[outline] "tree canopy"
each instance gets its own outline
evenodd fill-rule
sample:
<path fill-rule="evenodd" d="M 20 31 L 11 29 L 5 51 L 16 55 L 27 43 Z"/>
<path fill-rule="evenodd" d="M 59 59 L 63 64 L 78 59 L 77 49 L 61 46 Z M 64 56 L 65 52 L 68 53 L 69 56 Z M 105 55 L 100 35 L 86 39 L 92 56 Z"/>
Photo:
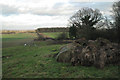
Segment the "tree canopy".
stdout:
<path fill-rule="evenodd" d="M 69 19 L 70 24 L 74 24 L 76 27 L 83 28 L 84 26 L 89 27 L 94 27 L 92 26 L 99 22 L 102 18 L 102 15 L 98 9 L 93 10 L 92 8 L 86 8 L 88 7 L 84 8 L 83 8 L 75 13 L 71 18 L 70 16 L 70 21 Z"/>
<path fill-rule="evenodd" d="M 119 36 L 120 32 L 120 1 L 116 2 L 115 1 L 113 5 L 112 9 L 113 7 L 113 12 L 114 24 L 114 28 L 116 29 L 117 33 L 117 38 L 119 42 L 120 40 L 120 34 Z"/>
<path fill-rule="evenodd" d="M 102 15 L 98 9 L 95 9 L 95 10 L 91 8 L 86 8 L 88 7 L 84 8 L 83 8 L 75 13 L 73 16 L 71 16 L 69 20 L 70 27 L 69 31 L 70 35 L 70 38 L 72 34 L 72 38 L 74 35 L 75 39 L 77 37 L 78 39 L 80 32 L 79 34 L 80 30 L 80 29 L 84 29 L 84 33 L 85 31 L 85 30 L 88 32 L 83 34 L 86 36 L 86 35 L 90 36 L 89 31 L 90 33 L 90 31 L 95 29 L 93 26 L 97 24 L 102 18 Z M 75 31 L 77 32 L 72 32 Z"/>

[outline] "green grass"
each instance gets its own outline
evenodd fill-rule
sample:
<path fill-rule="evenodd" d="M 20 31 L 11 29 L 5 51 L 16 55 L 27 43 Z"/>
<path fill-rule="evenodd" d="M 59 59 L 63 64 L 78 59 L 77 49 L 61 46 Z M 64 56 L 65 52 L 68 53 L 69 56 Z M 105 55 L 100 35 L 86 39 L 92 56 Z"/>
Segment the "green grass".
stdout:
<path fill-rule="evenodd" d="M 15 40 L 20 39 L 33 38 L 38 36 L 34 33 L 17 33 L 15 34 L 2 34 L 2 40 L 5 41 Z"/>
<path fill-rule="evenodd" d="M 43 41 L 35 41 L 33 45 L 29 46 L 17 45 L 16 46 L 6 47 L 2 49 L 3 60 L 2 61 L 3 78 L 115 78 L 119 77 L 118 66 L 115 66 L 111 65 L 107 66 L 103 69 L 98 69 L 94 67 L 74 66 L 70 66 L 72 65 L 68 63 L 63 63 L 57 62 L 55 58 L 49 57 L 50 54 L 54 54 L 58 52 L 60 47 L 66 44 L 55 44 L 49 45 L 49 42 Z M 15 44 L 17 40 L 16 41 L 15 39 L 13 44 Z M 38 46 L 34 46 L 35 43 Z M 24 43 L 24 39 L 20 39 L 23 40 Z M 53 51 L 56 50 L 55 52 Z M 7 44 L 5 45 L 7 46 Z"/>
<path fill-rule="evenodd" d="M 7 47 L 11 47 L 20 45 L 24 45 L 24 43 L 28 43 L 32 41 L 33 41 L 33 39 L 37 37 L 36 33 L 17 33 L 15 34 L 2 34 L 2 45 L 3 43 L 2 47 L 4 48 Z"/>
<path fill-rule="evenodd" d="M 21 46 L 8 48 L 4 48 L 3 51 L 3 56 L 7 56 L 4 58 L 3 59 L 3 77 L 8 78 L 13 78 L 17 77 L 18 78 L 22 77 L 26 78 L 30 77 L 29 78 L 35 77 L 33 78 L 58 78 L 62 77 L 67 78 L 96 78 L 107 77 L 105 78 L 112 77 L 116 77 L 120 76 L 118 74 L 117 68 L 118 70 L 118 66 L 108 66 L 103 69 L 104 70 L 98 69 L 94 68 L 96 67 L 91 67 L 75 66 L 76 67 L 69 65 L 71 64 L 65 63 L 59 63 L 53 58 L 47 56 L 50 54 L 56 53 L 51 50 L 55 49 L 57 50 L 58 53 L 59 47 L 63 46 L 61 45 L 46 45 L 45 42 L 41 42 L 38 47 L 30 46 L 32 47 L 26 46 L 28 47 Z M 42 44 L 43 46 L 40 45 Z M 8 55 L 8 59 L 7 57 Z"/>
<path fill-rule="evenodd" d="M 57 38 L 60 33 L 63 33 L 61 32 L 45 32 L 42 34 L 44 34 L 52 38 Z"/>

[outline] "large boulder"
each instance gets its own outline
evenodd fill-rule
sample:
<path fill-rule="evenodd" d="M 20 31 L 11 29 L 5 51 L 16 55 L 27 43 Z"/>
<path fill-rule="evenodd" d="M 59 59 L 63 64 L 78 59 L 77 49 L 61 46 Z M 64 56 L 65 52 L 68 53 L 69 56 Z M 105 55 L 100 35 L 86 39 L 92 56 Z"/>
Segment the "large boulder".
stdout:
<path fill-rule="evenodd" d="M 57 61 L 60 62 L 67 62 L 72 64 L 73 65 L 78 65 L 91 66 L 93 65 L 99 68 L 104 68 L 105 65 L 110 64 L 114 64 L 116 63 L 117 65 L 120 60 L 119 58 L 120 56 L 120 50 L 118 49 L 118 45 L 116 43 L 112 43 L 109 41 L 105 39 L 101 38 L 99 38 L 95 40 L 90 40 L 88 41 L 83 38 L 81 39 L 75 40 L 74 42 L 66 45 L 61 48 L 59 52 L 56 56 Z"/>
<path fill-rule="evenodd" d="M 57 61 L 62 62 L 70 62 L 71 61 L 71 57 L 74 57 L 71 55 L 75 53 L 73 52 L 75 47 L 75 44 L 68 44 L 65 46 L 63 46 L 60 50 L 58 55 L 56 56 L 57 60 Z"/>

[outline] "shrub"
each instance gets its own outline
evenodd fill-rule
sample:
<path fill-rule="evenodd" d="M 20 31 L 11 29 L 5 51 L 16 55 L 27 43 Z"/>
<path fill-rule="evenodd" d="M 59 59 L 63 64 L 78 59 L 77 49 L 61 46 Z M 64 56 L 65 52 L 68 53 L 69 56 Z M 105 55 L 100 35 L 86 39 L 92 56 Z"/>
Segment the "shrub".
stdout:
<path fill-rule="evenodd" d="M 59 40 L 63 40 L 68 39 L 68 34 L 66 32 L 62 32 L 62 33 L 58 35 L 57 39 Z"/>
<path fill-rule="evenodd" d="M 77 33 L 77 29 L 75 25 L 74 24 L 70 26 L 69 31 L 69 35 L 70 39 L 76 39 Z"/>

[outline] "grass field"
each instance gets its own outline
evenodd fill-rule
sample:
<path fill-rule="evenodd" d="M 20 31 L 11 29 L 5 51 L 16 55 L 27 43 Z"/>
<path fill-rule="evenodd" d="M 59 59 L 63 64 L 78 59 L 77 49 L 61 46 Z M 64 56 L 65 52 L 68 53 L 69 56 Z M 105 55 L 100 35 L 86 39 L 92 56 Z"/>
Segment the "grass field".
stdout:
<path fill-rule="evenodd" d="M 3 78 L 118 78 L 119 76 L 118 67 L 120 66 L 115 66 L 111 65 L 107 66 L 103 69 L 98 69 L 94 67 L 75 66 L 71 66 L 71 64 L 65 63 L 60 63 L 58 62 L 53 58 L 48 55 L 53 54 L 54 54 L 58 52 L 60 47 L 66 44 L 48 44 L 51 42 L 45 41 L 33 41 L 33 39 L 37 36 L 33 33 L 23 33 L 21 34 L 7 34 L 3 35 L 3 44 L 2 53 L 3 57 L 2 60 L 3 74 Z M 59 33 L 43 33 L 46 35 L 53 38 L 56 38 Z M 24 46 L 24 43 L 32 44 L 29 46 Z"/>
<path fill-rule="evenodd" d="M 2 34 L 2 39 L 3 41 L 7 41 L 19 39 L 24 39 L 37 37 L 38 36 L 34 33 L 19 33 L 15 34 Z"/>
<path fill-rule="evenodd" d="M 50 32 L 44 32 L 43 34 L 48 36 L 52 38 L 57 38 L 57 36 L 61 33 L 63 32 L 54 32 L 56 33 Z"/>
<path fill-rule="evenodd" d="M 2 45 L 3 49 L 5 47 L 11 47 L 20 45 L 24 45 L 24 43 L 28 43 L 32 41 L 34 41 L 32 40 L 38 36 L 34 33 L 18 33 L 16 34 L 2 34 L 2 41 L 3 47 Z"/>
<path fill-rule="evenodd" d="M 48 36 L 52 38 L 58 38 L 58 36 L 62 33 L 64 32 L 44 32 L 43 34 Z M 68 35 L 68 31 L 66 34 Z"/>

